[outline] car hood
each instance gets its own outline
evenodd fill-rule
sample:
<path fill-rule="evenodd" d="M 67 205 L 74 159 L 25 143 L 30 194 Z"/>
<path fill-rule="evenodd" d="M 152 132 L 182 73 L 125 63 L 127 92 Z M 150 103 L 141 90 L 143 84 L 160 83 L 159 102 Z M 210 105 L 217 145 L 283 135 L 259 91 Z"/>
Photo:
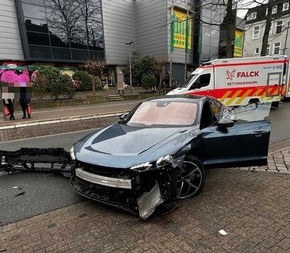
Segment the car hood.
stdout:
<path fill-rule="evenodd" d="M 128 126 L 123 124 L 115 124 L 104 129 L 88 137 L 76 145 L 76 156 L 77 160 L 87 163 L 102 166 L 120 168 L 128 168 L 135 165 L 146 162 L 155 161 L 161 157 L 167 155 L 171 155 L 175 153 L 188 143 L 191 139 L 195 137 L 198 131 L 198 127 L 186 127 L 158 128 L 152 127 L 144 128 Z"/>
<path fill-rule="evenodd" d="M 188 92 L 188 88 L 184 88 L 178 87 L 180 88 L 177 88 L 167 93 L 167 95 L 172 95 L 183 94 L 187 92 Z"/>

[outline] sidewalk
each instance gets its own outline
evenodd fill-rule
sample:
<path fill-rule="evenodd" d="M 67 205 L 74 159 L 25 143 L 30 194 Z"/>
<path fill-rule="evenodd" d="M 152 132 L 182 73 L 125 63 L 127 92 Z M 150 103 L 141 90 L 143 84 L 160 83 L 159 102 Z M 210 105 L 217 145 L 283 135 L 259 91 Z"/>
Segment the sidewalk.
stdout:
<path fill-rule="evenodd" d="M 0 129 L 7 129 L 30 126 L 34 125 L 47 124 L 62 122 L 67 121 L 71 121 L 96 118 L 106 114 L 109 115 L 118 115 L 122 113 L 126 112 L 130 110 L 136 105 L 139 100 L 128 100 L 126 104 L 119 101 L 111 102 L 105 102 L 93 104 L 84 105 L 80 106 L 58 107 L 41 109 L 34 109 L 32 100 L 32 119 L 22 119 L 22 111 L 19 109 L 14 112 L 15 120 L 5 119 L 3 115 L 0 115 Z M 107 90 L 101 91 L 97 91 L 97 95 L 102 96 L 118 95 L 117 87 L 111 87 Z M 125 89 L 125 94 L 131 94 L 135 95 L 145 93 L 147 91 L 140 87 L 132 88 L 132 94 L 130 88 Z M 85 98 L 91 94 L 90 90 L 89 92 L 80 92 L 76 94 L 75 98 Z"/>
<path fill-rule="evenodd" d="M 0 130 L 38 125 L 64 122 L 68 121 L 83 120 L 101 117 L 108 116 L 114 116 L 128 111 L 133 108 L 133 106 L 137 104 L 137 101 L 128 101 L 126 104 L 117 102 L 104 103 L 98 104 L 94 104 L 78 107 L 62 107 L 45 109 L 41 109 L 33 110 L 31 118 L 22 119 L 22 112 L 19 110 L 15 111 L 15 120 L 4 119 L 3 115 L 0 121 Z"/>

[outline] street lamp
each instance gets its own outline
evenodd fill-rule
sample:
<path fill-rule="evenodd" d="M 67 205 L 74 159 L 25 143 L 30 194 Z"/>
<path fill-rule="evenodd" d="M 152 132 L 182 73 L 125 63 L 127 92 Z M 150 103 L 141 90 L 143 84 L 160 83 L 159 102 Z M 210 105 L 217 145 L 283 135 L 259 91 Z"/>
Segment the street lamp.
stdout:
<path fill-rule="evenodd" d="M 132 40 L 131 42 L 125 43 L 125 44 L 129 46 L 129 72 L 130 78 L 129 76 L 130 80 L 130 92 L 132 95 L 132 68 L 131 55 L 132 57 L 131 50 L 131 44 L 135 44 L 134 43 Z"/>

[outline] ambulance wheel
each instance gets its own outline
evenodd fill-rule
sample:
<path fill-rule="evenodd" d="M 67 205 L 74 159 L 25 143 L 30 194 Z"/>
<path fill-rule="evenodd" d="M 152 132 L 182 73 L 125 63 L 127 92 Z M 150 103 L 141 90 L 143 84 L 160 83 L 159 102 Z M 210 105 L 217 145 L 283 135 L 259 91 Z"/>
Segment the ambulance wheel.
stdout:
<path fill-rule="evenodd" d="M 257 109 L 257 107 L 260 101 L 258 100 L 260 99 L 251 99 L 249 102 L 250 105 L 254 105 Z"/>

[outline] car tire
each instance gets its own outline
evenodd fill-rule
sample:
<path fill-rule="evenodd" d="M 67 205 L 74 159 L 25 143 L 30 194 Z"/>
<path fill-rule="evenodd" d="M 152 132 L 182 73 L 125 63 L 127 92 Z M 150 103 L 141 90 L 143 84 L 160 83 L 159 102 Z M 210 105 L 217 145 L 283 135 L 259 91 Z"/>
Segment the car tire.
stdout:
<path fill-rule="evenodd" d="M 204 167 L 201 161 L 197 158 L 194 156 L 190 155 L 186 157 L 185 157 L 179 180 L 178 181 L 178 187 L 177 198 L 180 199 L 185 199 L 198 195 L 201 191 L 205 183 L 205 172 Z"/>

